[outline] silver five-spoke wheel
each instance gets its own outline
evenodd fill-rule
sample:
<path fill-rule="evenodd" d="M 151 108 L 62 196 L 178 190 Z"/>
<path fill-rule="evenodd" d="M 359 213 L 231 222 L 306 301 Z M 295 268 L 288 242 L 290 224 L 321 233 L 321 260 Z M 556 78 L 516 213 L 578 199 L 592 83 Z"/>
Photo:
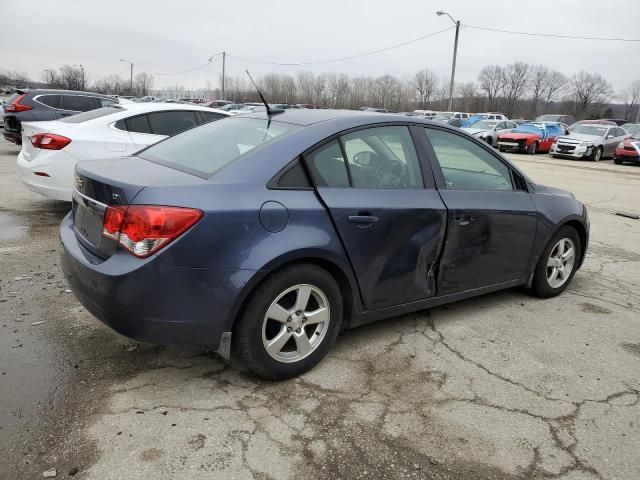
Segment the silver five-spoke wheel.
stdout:
<path fill-rule="evenodd" d="M 262 329 L 262 340 L 264 348 L 271 357 L 281 362 L 286 363 L 296 362 L 310 355 L 322 342 L 327 332 L 330 319 L 330 306 L 326 295 L 317 287 L 307 284 L 298 284 L 287 289 L 278 295 L 268 308 L 263 320 Z"/>
<path fill-rule="evenodd" d="M 576 249 L 572 240 L 568 238 L 563 238 L 559 240 L 551 251 L 547 264 L 547 283 L 553 288 L 559 288 L 567 281 L 573 271 L 576 255 Z"/>

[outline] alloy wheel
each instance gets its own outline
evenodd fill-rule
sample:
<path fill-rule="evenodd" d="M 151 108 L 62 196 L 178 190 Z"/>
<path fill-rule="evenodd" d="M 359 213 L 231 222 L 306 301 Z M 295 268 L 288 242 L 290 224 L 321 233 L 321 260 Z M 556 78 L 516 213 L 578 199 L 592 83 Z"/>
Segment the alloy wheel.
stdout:
<path fill-rule="evenodd" d="M 572 240 L 568 238 L 563 238 L 557 242 L 551 251 L 548 259 L 546 273 L 547 271 L 547 283 L 553 288 L 559 288 L 568 280 L 574 268 L 576 253 L 576 249 Z"/>
<path fill-rule="evenodd" d="M 307 284 L 298 284 L 287 289 L 278 295 L 266 311 L 262 326 L 262 339 L 264 348 L 269 355 L 276 360 L 285 363 L 291 363 L 299 361 L 309 356 L 323 341 L 327 333 L 330 319 L 330 306 L 326 295 L 317 287 Z"/>

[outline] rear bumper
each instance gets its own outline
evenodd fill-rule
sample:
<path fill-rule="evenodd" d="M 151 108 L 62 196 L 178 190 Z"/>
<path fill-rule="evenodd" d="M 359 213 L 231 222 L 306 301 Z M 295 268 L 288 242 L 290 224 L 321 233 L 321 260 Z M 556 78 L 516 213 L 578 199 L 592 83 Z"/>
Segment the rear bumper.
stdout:
<path fill-rule="evenodd" d="M 235 304 L 243 288 L 257 272 L 250 270 L 228 269 L 198 269 L 170 267 L 156 255 L 142 260 L 119 250 L 107 260 L 98 259 L 80 244 L 74 232 L 71 218 L 69 214 L 63 220 L 59 231 L 62 244 L 61 267 L 74 295 L 86 309 L 102 322 L 120 334 L 139 341 L 163 344 L 184 344 L 199 345 L 214 349 L 218 348 L 222 334 L 232 329 Z"/>
<path fill-rule="evenodd" d="M 46 161 L 36 160 L 31 162 L 26 160 L 22 151 L 18 155 L 16 163 L 20 180 L 25 187 L 50 199 L 71 202 L 72 198 L 72 187 L 73 171 L 76 161 L 73 157 L 63 152 L 44 152 L 48 155 Z M 35 172 L 41 172 L 51 176 L 40 176 L 35 174 Z"/>

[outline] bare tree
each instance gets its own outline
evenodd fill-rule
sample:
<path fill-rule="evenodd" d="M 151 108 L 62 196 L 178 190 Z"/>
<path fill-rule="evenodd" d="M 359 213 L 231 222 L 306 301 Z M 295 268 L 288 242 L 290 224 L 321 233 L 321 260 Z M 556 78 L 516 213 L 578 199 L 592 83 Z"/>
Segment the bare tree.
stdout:
<path fill-rule="evenodd" d="M 612 92 L 611 86 L 607 80 L 598 73 L 590 73 L 585 71 L 581 71 L 573 76 L 571 80 L 571 94 L 575 107 L 576 116 L 581 117 L 587 116 L 590 112 L 591 108 L 596 104 L 602 103 Z"/>
<path fill-rule="evenodd" d="M 413 85 L 417 93 L 418 102 L 420 107 L 424 109 L 433 96 L 436 90 L 438 82 L 438 78 L 435 73 L 428 69 L 422 69 L 415 74 L 413 81 Z"/>
<path fill-rule="evenodd" d="M 487 108 L 489 111 L 497 109 L 497 100 L 505 85 L 505 77 L 503 69 L 500 65 L 491 65 L 483 68 L 478 75 L 478 81 L 480 88 L 486 95 L 488 103 Z"/>
<path fill-rule="evenodd" d="M 531 105 L 529 114 L 530 118 L 535 119 L 537 115 L 537 111 L 540 101 L 544 96 L 545 90 L 551 74 L 550 69 L 542 65 L 537 65 L 531 69 L 530 76 Z"/>
<path fill-rule="evenodd" d="M 146 72 L 141 72 L 136 75 L 134 79 L 134 83 L 133 87 L 136 95 L 140 96 L 144 96 L 148 95 L 151 88 L 153 84 L 153 76 Z"/>
<path fill-rule="evenodd" d="M 50 68 L 44 70 L 41 77 L 44 82 L 50 88 L 59 88 L 59 78 L 57 73 L 54 69 Z"/>
<path fill-rule="evenodd" d="M 624 118 L 630 120 L 634 119 L 633 115 L 633 111 L 637 108 L 640 100 L 640 80 L 635 80 L 622 91 L 620 96 L 624 103 L 625 109 Z M 634 118 L 637 122 L 640 117 L 640 109 Z"/>
<path fill-rule="evenodd" d="M 467 82 L 458 85 L 457 90 L 458 95 L 461 97 L 463 104 L 462 109 L 467 112 L 472 111 L 471 105 L 473 101 L 474 101 L 478 91 L 478 85 L 474 82 Z"/>
<path fill-rule="evenodd" d="M 504 86 L 503 90 L 506 103 L 506 113 L 508 117 L 512 117 L 515 112 L 515 108 L 519 99 L 523 96 L 529 83 L 530 73 L 530 66 L 523 62 L 516 62 L 516 63 L 508 65 L 503 69 L 504 81 Z"/>
<path fill-rule="evenodd" d="M 60 87 L 65 89 L 72 90 L 82 90 L 84 85 L 84 81 L 82 69 L 78 67 L 67 65 L 63 65 L 59 70 L 59 83 Z"/>
<path fill-rule="evenodd" d="M 545 110 L 549 108 L 550 104 L 566 91 L 569 86 L 569 80 L 567 76 L 560 72 L 555 70 L 551 70 L 547 79 L 546 86 L 544 89 Z"/>

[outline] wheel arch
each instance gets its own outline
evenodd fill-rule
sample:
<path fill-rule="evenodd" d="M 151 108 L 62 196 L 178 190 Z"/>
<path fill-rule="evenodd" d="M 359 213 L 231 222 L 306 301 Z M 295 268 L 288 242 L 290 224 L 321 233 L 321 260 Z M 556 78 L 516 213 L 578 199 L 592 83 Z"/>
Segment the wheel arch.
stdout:
<path fill-rule="evenodd" d="M 273 274 L 281 270 L 297 264 L 312 264 L 324 269 L 333 277 L 342 292 L 343 311 L 342 330 L 348 328 L 353 313 L 358 309 L 359 299 L 359 289 L 350 265 L 342 259 L 336 258 L 331 253 L 320 251 L 304 251 L 292 252 L 272 260 L 260 269 L 243 288 L 234 305 L 226 327 L 224 331 L 232 331 L 238 317 L 242 314 L 247 301 L 256 289 Z"/>
<path fill-rule="evenodd" d="M 581 249 L 578 267 L 582 266 L 582 264 L 586 255 L 587 245 L 588 239 L 588 235 L 586 227 L 582 222 L 577 219 L 571 219 L 559 225 L 556 231 L 565 226 L 569 226 L 574 228 L 577 232 L 580 240 L 581 245 Z"/>

